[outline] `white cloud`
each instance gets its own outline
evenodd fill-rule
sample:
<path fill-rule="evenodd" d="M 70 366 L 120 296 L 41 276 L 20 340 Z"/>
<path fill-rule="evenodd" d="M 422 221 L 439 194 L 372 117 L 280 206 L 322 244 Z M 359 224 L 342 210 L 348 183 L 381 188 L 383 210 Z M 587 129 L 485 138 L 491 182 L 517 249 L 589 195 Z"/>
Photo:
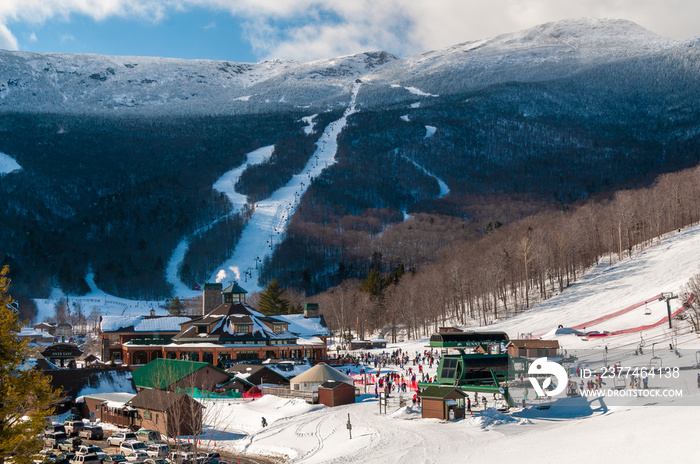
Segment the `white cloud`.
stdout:
<path fill-rule="evenodd" d="M 36 42 L 39 40 L 34 32 L 32 32 L 29 37 L 29 41 L 32 42 Z"/>
<path fill-rule="evenodd" d="M 7 26 L 16 21 L 39 23 L 51 18 L 69 19 L 71 15 L 80 14 L 99 20 L 114 16 L 160 21 L 173 11 L 185 11 L 194 7 L 228 12 L 242 22 L 247 38 L 260 58 L 278 57 L 305 60 L 380 49 L 403 55 L 407 55 L 524 29 L 544 22 L 583 17 L 629 19 L 661 35 L 682 39 L 698 36 L 700 31 L 696 18 L 700 17 L 700 3 L 696 0 L 538 0 L 433 0 L 429 2 L 413 0 L 235 0 L 0 0 L 0 45 L 17 48 L 17 42 Z"/>
<path fill-rule="evenodd" d="M 0 24 L 0 49 L 14 50 L 18 50 L 18 44 L 17 40 L 8 28 L 4 24 Z"/>

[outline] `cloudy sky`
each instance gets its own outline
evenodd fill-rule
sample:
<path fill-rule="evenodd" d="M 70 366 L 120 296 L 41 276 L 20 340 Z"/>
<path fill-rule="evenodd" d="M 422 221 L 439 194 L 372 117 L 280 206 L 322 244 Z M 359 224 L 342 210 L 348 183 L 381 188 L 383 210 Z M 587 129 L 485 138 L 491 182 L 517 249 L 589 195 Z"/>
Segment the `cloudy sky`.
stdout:
<path fill-rule="evenodd" d="M 403 56 L 524 29 L 545 22 L 584 17 L 629 19 L 660 35 L 682 40 L 700 36 L 700 0 L 399 0 L 0 0 L 0 48 L 23 51 L 178 57 L 251 62 L 274 58 L 308 60 L 356 53 L 369 50 L 384 50 Z"/>

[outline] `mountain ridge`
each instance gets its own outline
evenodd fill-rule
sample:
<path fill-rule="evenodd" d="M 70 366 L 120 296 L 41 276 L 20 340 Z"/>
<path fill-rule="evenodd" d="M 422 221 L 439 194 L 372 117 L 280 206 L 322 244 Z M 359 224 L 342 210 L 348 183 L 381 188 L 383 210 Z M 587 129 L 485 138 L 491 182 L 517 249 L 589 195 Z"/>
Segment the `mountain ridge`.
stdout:
<path fill-rule="evenodd" d="M 382 86 L 401 84 L 417 86 L 430 85 L 437 75 L 443 75 L 446 85 L 436 85 L 429 93 L 462 92 L 509 80 L 538 80 L 555 78 L 593 64 L 665 50 L 677 45 L 677 41 L 663 38 L 630 21 L 581 19 L 547 23 L 517 32 L 462 44 L 405 58 L 380 51 L 323 59 L 305 63 L 278 59 L 256 63 L 86 54 L 62 54 L 0 51 L 0 111 L 81 112 L 164 112 L 168 114 L 235 114 L 264 112 L 307 107 L 324 110 L 338 106 L 338 100 L 347 101 L 353 80 L 360 79 Z M 467 73 L 471 79 L 458 83 L 449 77 L 456 73 Z"/>

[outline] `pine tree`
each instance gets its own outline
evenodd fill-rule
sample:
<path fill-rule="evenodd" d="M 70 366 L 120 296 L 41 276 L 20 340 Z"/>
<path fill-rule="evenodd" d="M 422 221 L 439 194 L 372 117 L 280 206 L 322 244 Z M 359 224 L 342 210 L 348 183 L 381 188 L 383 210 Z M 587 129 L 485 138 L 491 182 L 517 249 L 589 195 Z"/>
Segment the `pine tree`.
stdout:
<path fill-rule="evenodd" d="M 289 310 L 289 301 L 282 298 L 282 295 L 285 291 L 277 281 L 278 280 L 274 279 L 268 283 L 264 291 L 260 295 L 259 311 L 266 315 L 273 315 L 288 314 Z"/>
<path fill-rule="evenodd" d="M 0 272 L 0 464 L 8 459 L 17 464 L 31 464 L 33 455 L 43 447 L 39 438 L 47 417 L 53 413 L 53 405 L 58 399 L 59 393 L 52 390 L 48 378 L 38 371 L 28 368 L 24 365 L 27 341 L 18 341 L 17 334 L 21 329 L 18 313 L 12 305 L 13 301 L 8 293 L 10 281 L 8 276 L 9 268 L 5 265 Z"/>
<path fill-rule="evenodd" d="M 184 305 L 177 296 L 171 300 L 169 305 L 167 309 L 170 315 L 175 316 L 182 316 L 185 312 L 185 307 Z"/>

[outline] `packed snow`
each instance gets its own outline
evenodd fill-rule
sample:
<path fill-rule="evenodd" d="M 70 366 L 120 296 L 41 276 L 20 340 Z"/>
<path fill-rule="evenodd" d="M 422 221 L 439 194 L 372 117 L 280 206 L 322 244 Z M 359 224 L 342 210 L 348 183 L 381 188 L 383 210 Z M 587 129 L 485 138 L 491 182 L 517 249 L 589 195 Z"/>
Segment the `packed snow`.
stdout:
<path fill-rule="evenodd" d="M 21 166 L 17 163 L 15 159 L 6 154 L 0 152 L 0 176 L 16 171 L 21 169 Z"/>

